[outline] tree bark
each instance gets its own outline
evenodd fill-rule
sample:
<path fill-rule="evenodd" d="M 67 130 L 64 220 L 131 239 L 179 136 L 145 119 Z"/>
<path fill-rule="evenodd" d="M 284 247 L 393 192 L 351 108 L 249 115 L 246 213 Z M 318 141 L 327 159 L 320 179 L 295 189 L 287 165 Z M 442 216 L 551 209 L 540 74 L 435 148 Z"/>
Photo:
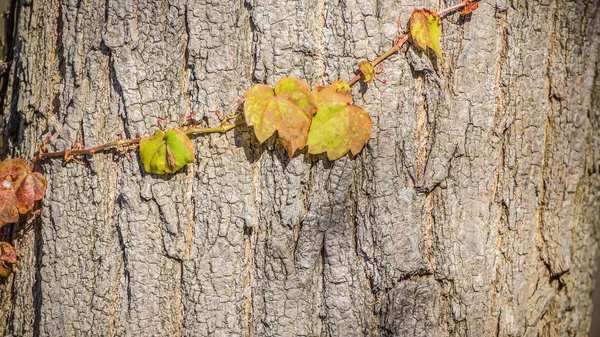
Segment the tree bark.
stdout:
<path fill-rule="evenodd" d="M 482 1 L 471 17 L 447 16 L 441 41 L 444 61 L 435 63 L 413 48 L 386 61 L 378 82 L 353 88 L 354 100 L 373 116 L 372 137 L 360 155 L 329 162 L 325 157 L 300 154 L 289 161 L 282 146 L 272 139 L 259 145 L 250 127 L 196 138 L 196 162 L 179 173 L 163 177 L 144 173 L 138 156 L 99 154 L 78 162 L 48 159 L 40 165 L 49 182 L 41 213 L 29 230 L 17 231 L 24 223 L 4 227 L 21 258 L 14 273 L 0 287 L 0 335 L 12 336 L 585 336 L 590 325 L 600 217 L 600 1 Z M 1 126 L 6 157 L 31 158 L 48 134 L 53 134 L 48 149 L 63 150 L 78 142 L 90 147 L 116 139 L 152 134 L 159 118 L 169 127 L 179 126 L 193 110 L 210 126 L 220 123 L 214 110 L 226 111 L 256 82 L 271 84 L 286 76 L 300 77 L 314 86 L 352 77 L 358 61 L 374 58 L 390 47 L 399 19 L 406 23 L 414 7 L 447 8 L 456 2 L 392 0 L 298 1 L 21 0 L 15 3 L 15 44 Z"/>

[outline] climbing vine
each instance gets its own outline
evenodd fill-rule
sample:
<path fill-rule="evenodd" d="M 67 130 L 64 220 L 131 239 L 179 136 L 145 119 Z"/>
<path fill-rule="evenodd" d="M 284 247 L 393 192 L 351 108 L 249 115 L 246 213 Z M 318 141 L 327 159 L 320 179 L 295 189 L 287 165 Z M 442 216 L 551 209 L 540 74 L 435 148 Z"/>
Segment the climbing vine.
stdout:
<path fill-rule="evenodd" d="M 367 111 L 361 107 L 352 103 L 351 86 L 361 80 L 369 84 L 377 75 L 376 66 L 391 55 L 407 48 L 409 43 L 423 51 L 434 61 L 444 62 L 439 42 L 442 31 L 441 18 L 454 11 L 461 10 L 461 16 L 470 15 L 478 6 L 477 0 L 466 0 L 436 13 L 427 9 L 415 9 L 409 19 L 409 31 L 400 31 L 393 41 L 390 49 L 373 61 L 363 61 L 359 63 L 357 75 L 349 81 L 338 80 L 328 85 L 311 89 L 309 84 L 297 78 L 282 78 L 273 87 L 263 84 L 257 84 L 245 92 L 243 99 L 238 100 L 235 110 L 225 117 L 219 126 L 211 128 L 201 128 L 194 124 L 178 129 L 164 130 L 161 120 L 157 121 L 160 128 L 151 136 L 117 140 L 91 148 L 86 149 L 75 143 L 72 148 L 57 152 L 46 152 L 45 146 L 49 141 L 49 137 L 29 164 L 21 158 L 9 159 L 0 163 L 0 228 L 8 223 L 18 222 L 20 216 L 31 212 L 37 202 L 43 198 L 46 190 L 46 179 L 41 173 L 33 171 L 36 163 L 54 157 L 59 157 L 66 161 L 112 149 L 122 152 L 139 150 L 142 163 L 146 172 L 153 174 L 172 174 L 194 161 L 195 155 L 190 136 L 211 133 L 225 133 L 239 126 L 245 125 L 253 128 L 257 140 L 262 143 L 275 135 L 291 159 L 297 151 L 307 147 L 307 153 L 313 155 L 325 153 L 330 161 L 336 160 L 347 154 L 357 155 L 371 136 L 372 121 Z M 17 261 L 16 249 L 7 242 L 0 242 L 0 277 L 7 277 Z"/>

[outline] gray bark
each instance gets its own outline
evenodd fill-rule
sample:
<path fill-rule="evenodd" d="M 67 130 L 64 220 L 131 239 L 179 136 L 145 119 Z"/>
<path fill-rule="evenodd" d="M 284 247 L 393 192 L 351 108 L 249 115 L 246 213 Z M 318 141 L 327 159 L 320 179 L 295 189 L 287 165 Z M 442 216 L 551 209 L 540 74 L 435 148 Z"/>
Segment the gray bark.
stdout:
<path fill-rule="evenodd" d="M 0 334 L 10 336 L 585 336 L 589 327 L 600 214 L 600 1 L 518 1 L 484 0 L 470 18 L 460 19 L 457 13 L 445 20 L 442 44 L 444 62 L 435 67 L 424 54 L 411 50 L 386 60 L 384 72 L 367 89 L 353 88 L 355 102 L 370 112 L 374 125 L 371 140 L 357 157 L 328 162 L 325 157 L 300 154 L 290 160 L 273 138 L 260 146 L 249 128 L 196 138 L 196 162 L 178 174 L 162 177 L 144 173 L 138 159 L 99 154 L 80 164 L 52 158 L 41 165 L 49 183 L 41 214 L 32 229 L 17 235 L 18 226 L 9 226 L 21 259 L 14 274 L 0 286 Z M 441 4 L 433 0 L 293 1 L 22 0 L 17 3 L 14 55 L 2 120 L 3 142 L 9 156 L 32 157 L 47 134 L 54 133 L 49 148 L 62 151 L 76 141 L 90 147 L 121 137 L 152 134 L 158 117 L 174 128 L 194 109 L 212 126 L 219 122 L 213 111 L 225 111 L 255 83 L 273 84 L 284 76 L 300 77 L 315 86 L 350 77 L 360 59 L 372 60 L 388 48 L 397 31 L 396 20 L 408 20 L 414 6 L 435 8 Z M 442 9 L 455 3 L 441 0 Z"/>

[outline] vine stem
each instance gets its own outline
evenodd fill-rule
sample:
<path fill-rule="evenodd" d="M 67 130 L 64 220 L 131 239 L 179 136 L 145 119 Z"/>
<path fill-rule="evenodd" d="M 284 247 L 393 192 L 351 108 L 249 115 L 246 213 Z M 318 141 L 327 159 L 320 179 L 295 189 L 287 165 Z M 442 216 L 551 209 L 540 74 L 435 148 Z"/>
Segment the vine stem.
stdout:
<path fill-rule="evenodd" d="M 394 42 L 393 46 L 387 51 L 371 63 L 373 67 L 374 67 L 393 54 L 400 50 L 405 43 L 409 40 L 411 36 L 410 32 L 405 34 L 401 34 L 396 37 L 397 42 Z M 446 15 L 454 11 L 459 10 L 466 6 L 468 3 L 473 2 L 478 0 L 465 0 L 457 4 L 447 8 L 439 11 L 437 15 L 441 17 Z M 351 86 L 357 82 L 362 78 L 362 74 L 358 74 L 348 82 L 348 85 Z"/>
<path fill-rule="evenodd" d="M 67 150 L 55 152 L 41 152 L 32 159 L 32 164 L 44 159 L 54 157 L 63 157 L 68 160 L 77 155 L 92 155 L 99 151 L 114 147 L 118 148 L 126 145 L 139 144 L 141 138 L 136 138 L 132 139 L 126 139 L 113 141 L 88 149 L 81 149 Z M 225 133 L 238 126 L 245 124 L 243 120 L 229 124 L 225 124 L 227 120 L 219 126 L 211 128 L 199 128 L 193 127 L 184 131 L 189 136 L 197 134 L 220 133 Z M 399 34 L 396 38 L 391 48 L 371 63 L 373 68 L 393 54 L 399 51 L 402 47 L 411 37 L 411 32 L 404 34 Z M 444 16 L 454 11 L 461 9 L 471 2 L 479 0 L 465 0 L 457 4 L 442 10 L 437 13 L 440 17 Z M 349 81 L 348 85 L 353 85 L 363 77 L 361 73 Z"/>
<path fill-rule="evenodd" d="M 241 120 L 234 123 L 228 124 L 221 124 L 220 126 L 211 128 L 191 128 L 186 130 L 185 132 L 188 136 L 196 134 L 217 133 L 225 133 L 234 128 L 241 125 L 245 124 L 245 121 Z"/>
<path fill-rule="evenodd" d="M 89 149 L 81 149 L 67 150 L 55 152 L 46 152 L 48 153 L 41 152 L 33 158 L 32 164 L 34 164 L 38 161 L 48 158 L 55 157 L 62 157 L 67 160 L 74 156 L 81 155 L 93 155 L 97 152 L 114 147 L 118 148 L 123 146 L 135 144 L 139 144 L 141 138 L 136 138 L 132 139 L 128 139 L 112 141 Z M 185 131 L 186 135 L 214 133 L 225 133 L 232 129 L 245 123 L 243 120 L 230 124 L 223 124 L 217 127 L 211 128 L 191 128 Z"/>
<path fill-rule="evenodd" d="M 410 32 L 406 34 L 396 43 L 386 52 L 380 56 L 375 60 L 371 63 L 373 67 L 380 63 L 391 55 L 400 50 L 401 47 L 407 42 L 411 35 Z M 357 75 L 347 83 L 350 87 L 362 78 L 362 74 L 358 74 L 360 75 Z"/>
<path fill-rule="evenodd" d="M 442 10 L 441 10 L 436 14 L 441 17 L 446 15 L 450 13 L 451 12 L 461 9 L 471 2 L 475 2 L 479 0 L 465 0 L 460 3 Z"/>
<path fill-rule="evenodd" d="M 34 163 L 39 160 L 52 157 L 63 157 L 68 158 L 77 155 L 92 155 L 99 151 L 105 150 L 105 149 L 113 147 L 119 147 L 124 145 L 135 144 L 139 143 L 141 139 L 139 137 L 134 139 L 130 139 L 118 140 L 110 142 L 91 148 L 87 149 L 83 149 L 67 150 L 55 152 L 46 152 L 48 153 L 41 152 L 33 159 Z"/>

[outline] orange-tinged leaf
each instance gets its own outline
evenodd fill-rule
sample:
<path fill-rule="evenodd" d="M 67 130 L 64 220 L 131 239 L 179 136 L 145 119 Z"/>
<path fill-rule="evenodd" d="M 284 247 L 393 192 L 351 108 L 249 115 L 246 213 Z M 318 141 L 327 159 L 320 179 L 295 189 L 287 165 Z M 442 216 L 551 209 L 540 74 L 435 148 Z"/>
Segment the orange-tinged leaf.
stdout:
<path fill-rule="evenodd" d="M 364 109 L 351 103 L 352 98 L 350 93 L 348 84 L 343 81 L 337 81 L 328 86 L 317 88 L 314 94 L 319 109 L 313 119 L 309 132 L 307 144 L 309 153 L 316 154 L 327 152 L 327 156 L 329 160 L 335 160 L 341 157 L 349 151 L 354 155 L 359 153 L 370 136 L 372 124 L 370 117 Z"/>
<path fill-rule="evenodd" d="M 36 172 L 32 172 L 30 167 L 23 159 L 17 158 L 6 160 L 0 163 L 0 227 L 7 223 L 10 223 L 18 221 L 19 214 L 24 214 L 33 208 L 35 202 L 42 199 L 45 193 L 46 187 L 46 180 L 42 174 Z"/>
<path fill-rule="evenodd" d="M 348 84 L 344 81 L 340 80 L 333 83 L 327 86 L 321 87 L 316 88 L 314 95 L 315 95 L 315 100 L 318 108 L 317 112 L 321 111 L 327 108 L 331 108 L 330 104 L 334 104 L 342 106 L 349 105 L 352 101 L 352 97 L 350 93 L 350 88 Z"/>
<path fill-rule="evenodd" d="M 12 273 L 12 269 L 7 265 L 4 262 L 0 261 L 0 278 L 6 278 Z"/>
<path fill-rule="evenodd" d="M 6 242 L 0 242 L 0 261 L 2 261 L 10 263 L 16 263 L 17 261 L 17 256 L 16 251 L 13 246 Z"/>
<path fill-rule="evenodd" d="M 468 15 L 476 9 L 478 8 L 478 3 L 472 0 L 468 0 L 463 9 L 461 12 L 461 15 L 464 16 Z"/>
<path fill-rule="evenodd" d="M 441 21 L 439 16 L 435 12 L 425 9 L 415 9 L 410 19 L 410 29 L 413 40 L 422 49 L 426 51 L 428 47 L 434 51 L 438 56 L 441 61 L 442 59 L 442 55 L 439 43 L 439 39 L 441 36 Z"/>
<path fill-rule="evenodd" d="M 283 78 L 276 84 L 274 89 L 259 83 L 245 93 L 244 112 L 246 122 L 249 126 L 253 126 L 256 137 L 262 143 L 270 137 L 277 131 L 279 139 L 291 159 L 296 150 L 305 146 L 312 117 L 316 109 L 316 104 L 308 84 L 295 78 Z"/>
<path fill-rule="evenodd" d="M 37 172 L 29 172 L 23 179 L 23 180 L 16 190 L 17 204 L 20 213 L 24 214 L 33 208 L 35 201 L 42 199 L 45 193 L 46 187 L 46 181 L 43 175 Z"/>
<path fill-rule="evenodd" d="M 16 206 L 16 197 L 13 189 L 2 189 L 0 192 L 0 227 L 8 223 L 13 223 L 18 221 L 19 217 L 19 212 Z"/>
<path fill-rule="evenodd" d="M 375 70 L 371 62 L 367 61 L 361 61 L 359 65 L 359 69 L 361 73 L 363 76 L 365 82 L 372 82 L 375 76 Z"/>

